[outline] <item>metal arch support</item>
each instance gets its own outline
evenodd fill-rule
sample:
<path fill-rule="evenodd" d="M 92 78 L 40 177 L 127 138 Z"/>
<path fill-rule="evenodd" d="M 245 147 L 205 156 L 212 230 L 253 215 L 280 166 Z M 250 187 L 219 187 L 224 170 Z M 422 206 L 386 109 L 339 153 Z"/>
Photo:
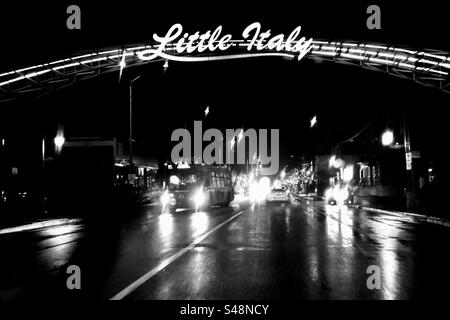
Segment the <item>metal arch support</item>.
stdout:
<path fill-rule="evenodd" d="M 419 84 L 436 88 L 446 93 L 450 93 L 450 57 L 447 52 L 429 49 L 419 50 L 383 44 L 370 44 L 352 41 L 336 41 L 316 40 L 312 42 L 311 49 L 306 57 L 310 59 L 318 59 L 351 66 L 358 66 L 369 70 L 383 72 L 404 79 L 412 80 Z M 48 94 L 54 91 L 71 85 L 79 81 L 87 80 L 103 74 L 119 71 L 122 58 L 126 58 L 126 68 L 132 67 L 162 60 L 158 59 L 149 61 L 141 60 L 137 54 L 143 50 L 156 48 L 156 44 L 150 44 L 110 50 L 96 51 L 90 53 L 11 71 L 0 74 L 0 102 L 11 101 L 25 95 L 37 98 Z M 248 43 L 236 40 L 233 49 L 234 54 L 220 56 L 224 59 L 247 58 L 253 55 L 245 48 Z M 277 55 L 294 58 L 296 53 L 287 51 L 265 50 L 258 52 L 256 56 Z M 203 61 L 215 58 L 223 53 L 211 53 L 208 55 L 195 54 L 195 57 L 204 57 Z M 168 47 L 164 52 L 176 57 L 186 57 L 186 55 L 178 54 L 173 47 Z M 243 48 L 246 53 L 241 53 Z"/>

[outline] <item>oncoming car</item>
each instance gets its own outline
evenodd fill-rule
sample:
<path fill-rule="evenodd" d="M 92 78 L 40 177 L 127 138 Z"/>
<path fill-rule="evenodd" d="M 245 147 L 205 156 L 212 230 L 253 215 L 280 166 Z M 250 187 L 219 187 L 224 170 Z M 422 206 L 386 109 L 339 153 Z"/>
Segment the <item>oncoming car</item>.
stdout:
<path fill-rule="evenodd" d="M 288 202 L 290 201 L 289 190 L 288 190 L 284 188 L 272 188 L 266 197 L 266 201 L 267 203 L 276 202 Z"/>
<path fill-rule="evenodd" d="M 328 204 L 332 205 L 341 204 L 352 204 L 353 202 L 353 193 L 349 191 L 349 187 L 346 185 L 338 185 L 340 184 L 333 186 L 326 190 L 325 195 L 325 200 L 326 200 Z"/>

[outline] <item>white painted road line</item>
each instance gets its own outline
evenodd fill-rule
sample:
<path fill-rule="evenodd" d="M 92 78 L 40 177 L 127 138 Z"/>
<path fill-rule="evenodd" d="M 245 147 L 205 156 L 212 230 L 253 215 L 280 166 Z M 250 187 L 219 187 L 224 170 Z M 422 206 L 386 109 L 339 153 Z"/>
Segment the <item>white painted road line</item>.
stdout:
<path fill-rule="evenodd" d="M 2 229 L 0 229 L 0 235 L 4 234 L 8 234 L 18 232 L 33 230 L 42 228 L 58 226 L 68 224 L 72 224 L 81 222 L 81 219 L 54 219 L 56 220 L 51 220 L 33 223 L 20 226 L 13 227 Z"/>
<path fill-rule="evenodd" d="M 163 261 L 155 267 L 135 281 L 118 293 L 109 300 L 120 300 L 124 298 L 141 286 L 150 279 L 169 265 L 185 254 L 210 235 L 228 223 L 240 216 L 245 210 L 242 210 L 223 222 L 196 239 L 189 245 L 171 256 Z"/>

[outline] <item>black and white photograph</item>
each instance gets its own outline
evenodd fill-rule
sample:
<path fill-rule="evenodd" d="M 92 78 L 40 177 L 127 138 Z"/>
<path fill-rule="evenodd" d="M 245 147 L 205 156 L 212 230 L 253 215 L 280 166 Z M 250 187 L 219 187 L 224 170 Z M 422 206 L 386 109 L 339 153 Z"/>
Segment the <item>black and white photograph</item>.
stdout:
<path fill-rule="evenodd" d="M 449 259 L 450 231 L 448 142 L 450 90 L 450 18 L 444 2 L 368 1 L 215 2 L 125 1 L 115 3 L 104 1 L 2 1 L 0 9 L 0 302 L 50 301 L 174 300 L 179 302 L 166 318 L 189 319 L 237 317 L 243 319 L 275 316 L 275 301 L 336 300 L 449 300 Z"/>

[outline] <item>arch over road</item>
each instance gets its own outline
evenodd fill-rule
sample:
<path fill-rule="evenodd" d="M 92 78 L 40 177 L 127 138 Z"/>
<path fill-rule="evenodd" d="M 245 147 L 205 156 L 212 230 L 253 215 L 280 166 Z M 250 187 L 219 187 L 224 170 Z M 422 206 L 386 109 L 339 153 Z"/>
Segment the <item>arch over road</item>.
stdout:
<path fill-rule="evenodd" d="M 230 53 L 219 52 L 197 53 L 193 55 L 179 54 L 175 49 L 175 45 L 168 45 L 157 59 L 149 60 L 143 59 L 143 51 L 156 50 L 158 44 L 143 45 L 96 51 L 89 53 L 14 70 L 0 74 L 0 102 L 12 101 L 21 96 L 36 98 L 71 85 L 77 82 L 113 72 L 119 72 L 123 66 L 127 68 L 165 60 L 184 61 L 188 62 L 239 59 L 263 56 L 276 56 L 292 59 L 296 57 L 294 53 L 287 51 L 265 50 L 254 52 L 247 50 L 249 43 L 243 40 L 232 40 Z M 450 65 L 450 56 L 448 52 L 428 49 L 421 50 L 381 44 L 371 44 L 352 41 L 336 41 L 314 40 L 309 51 L 305 57 L 311 59 L 319 59 L 347 65 L 359 66 L 370 70 L 386 72 L 394 76 L 415 81 L 420 84 L 450 93 L 450 83 L 449 79 Z"/>

